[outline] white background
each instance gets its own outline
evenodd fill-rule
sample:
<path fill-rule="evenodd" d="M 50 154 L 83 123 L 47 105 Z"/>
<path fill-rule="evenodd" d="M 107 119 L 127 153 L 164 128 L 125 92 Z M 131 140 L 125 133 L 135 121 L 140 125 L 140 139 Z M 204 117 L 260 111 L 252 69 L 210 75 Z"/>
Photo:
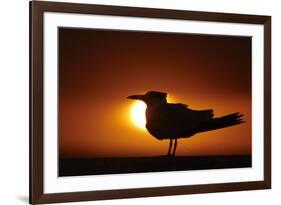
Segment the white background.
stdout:
<path fill-rule="evenodd" d="M 0 105 L 0 136 L 2 140 L 1 149 L 0 190 L 1 192 L 0 203 L 10 205 L 27 204 L 28 194 L 28 1 L 20 0 L 10 0 L 8 1 L 2 1 L 0 13 L 1 30 L 0 35 L 0 92 L 1 96 Z M 94 204 L 104 205 L 109 204 L 115 205 L 132 204 L 197 204 L 220 205 L 225 204 L 229 205 L 249 203 L 254 204 L 280 204 L 281 184 L 281 165 L 279 157 L 281 153 L 280 145 L 281 139 L 280 133 L 278 129 L 279 125 L 279 116 L 281 116 L 281 97 L 280 92 L 281 80 L 279 79 L 281 72 L 281 64 L 280 60 L 281 40 L 281 7 L 276 0 L 200 0 L 153 0 L 89 0 L 86 2 L 101 4 L 107 4 L 135 6 L 178 9 L 242 13 L 261 14 L 271 15 L 273 18 L 273 56 L 272 60 L 273 78 L 273 166 L 273 190 L 224 193 L 204 194 L 147 198 L 115 200 L 94 202 Z M 93 202 L 83 202 L 75 204 L 93 204 Z"/>

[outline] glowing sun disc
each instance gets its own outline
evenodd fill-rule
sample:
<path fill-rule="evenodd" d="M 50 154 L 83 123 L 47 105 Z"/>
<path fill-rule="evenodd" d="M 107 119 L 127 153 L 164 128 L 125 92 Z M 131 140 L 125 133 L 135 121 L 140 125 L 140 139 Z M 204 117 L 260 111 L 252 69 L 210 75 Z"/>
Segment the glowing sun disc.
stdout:
<path fill-rule="evenodd" d="M 132 122 L 139 128 L 144 129 L 145 129 L 146 121 L 145 115 L 146 105 L 144 102 L 138 101 L 136 102 L 135 102 L 131 108 L 130 113 Z"/>

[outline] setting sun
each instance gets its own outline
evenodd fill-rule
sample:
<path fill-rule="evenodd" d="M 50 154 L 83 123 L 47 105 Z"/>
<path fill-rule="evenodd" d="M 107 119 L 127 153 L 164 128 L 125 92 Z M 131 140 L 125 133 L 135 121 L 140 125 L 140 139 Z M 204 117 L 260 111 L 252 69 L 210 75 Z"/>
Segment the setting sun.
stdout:
<path fill-rule="evenodd" d="M 145 116 L 146 104 L 144 102 L 138 101 L 136 102 L 135 102 L 131 108 L 130 113 L 132 122 L 139 128 L 144 129 L 145 129 L 146 120 Z"/>

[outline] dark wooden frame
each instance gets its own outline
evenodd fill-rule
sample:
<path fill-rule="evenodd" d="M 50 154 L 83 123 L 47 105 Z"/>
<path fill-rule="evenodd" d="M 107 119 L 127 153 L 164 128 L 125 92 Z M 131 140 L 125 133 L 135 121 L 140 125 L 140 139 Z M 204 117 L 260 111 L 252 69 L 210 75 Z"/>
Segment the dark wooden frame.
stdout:
<path fill-rule="evenodd" d="M 82 4 L 32 1 L 30 2 L 30 203 L 33 204 L 82 201 L 143 197 L 204 193 L 234 191 L 260 189 L 271 189 L 271 16 L 246 15 L 218 13 L 188 11 L 142 8 L 124 7 Z M 59 12 L 93 14 L 144 17 L 193 20 L 202 21 L 227 22 L 253 24 L 259 24 L 264 26 L 264 180 L 260 181 L 231 183 L 193 185 L 164 187 L 127 189 L 115 190 L 66 193 L 44 194 L 43 189 L 43 12 Z"/>

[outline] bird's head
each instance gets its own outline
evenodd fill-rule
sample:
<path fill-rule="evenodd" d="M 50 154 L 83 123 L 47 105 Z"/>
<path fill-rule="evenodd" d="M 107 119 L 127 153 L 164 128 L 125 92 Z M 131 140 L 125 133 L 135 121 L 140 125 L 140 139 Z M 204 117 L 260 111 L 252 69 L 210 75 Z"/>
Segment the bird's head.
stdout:
<path fill-rule="evenodd" d="M 140 100 L 144 102 L 149 106 L 157 105 L 163 103 L 167 103 L 167 93 L 156 91 L 149 91 L 142 95 L 133 95 L 126 97 L 129 99 Z"/>

